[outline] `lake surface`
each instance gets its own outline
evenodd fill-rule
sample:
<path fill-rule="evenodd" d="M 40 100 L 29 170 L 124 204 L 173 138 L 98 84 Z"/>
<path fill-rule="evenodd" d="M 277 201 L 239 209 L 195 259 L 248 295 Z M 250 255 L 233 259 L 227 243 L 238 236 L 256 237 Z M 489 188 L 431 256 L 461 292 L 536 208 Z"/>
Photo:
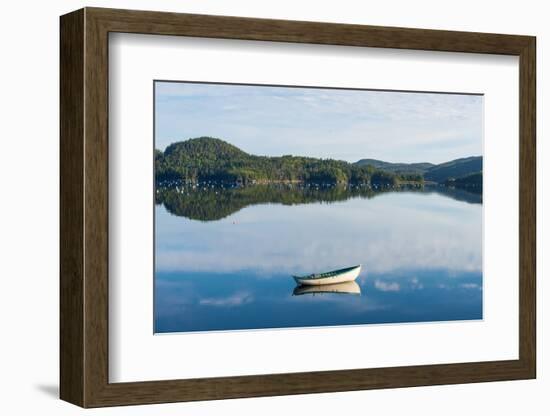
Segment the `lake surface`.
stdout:
<path fill-rule="evenodd" d="M 482 319 L 482 195 L 441 187 L 378 191 L 370 189 L 333 187 L 265 186 L 224 189 L 205 185 L 194 188 L 190 186 L 158 190 L 155 211 L 155 333 L 394 323 Z M 363 266 L 356 283 L 330 288 L 333 293 L 322 293 L 315 289 L 297 287 L 292 276 L 333 270 L 357 264 Z"/>

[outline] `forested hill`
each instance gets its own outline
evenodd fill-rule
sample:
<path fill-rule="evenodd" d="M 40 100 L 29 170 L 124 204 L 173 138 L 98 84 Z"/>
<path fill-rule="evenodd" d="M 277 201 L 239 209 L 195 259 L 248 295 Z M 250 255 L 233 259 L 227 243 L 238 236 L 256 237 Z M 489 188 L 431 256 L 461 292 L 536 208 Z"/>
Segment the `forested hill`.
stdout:
<path fill-rule="evenodd" d="M 482 177 L 482 156 L 463 158 L 440 164 L 423 163 L 393 163 L 372 159 L 362 159 L 355 163 L 331 159 L 324 159 L 287 155 L 278 157 L 260 156 L 252 155 L 220 139 L 209 137 L 200 137 L 170 144 L 164 151 L 155 150 L 155 173 L 157 182 L 167 182 L 171 181 L 240 183 L 244 184 L 257 183 L 270 183 L 283 182 L 361 184 L 381 186 L 394 186 L 404 183 L 422 183 L 426 181 L 461 187 L 467 183 L 470 188 L 475 183 L 480 182 Z M 472 175 L 479 175 L 466 180 L 459 180 Z"/>
<path fill-rule="evenodd" d="M 435 182 L 442 183 L 450 179 L 457 179 L 475 174 L 480 174 L 483 169 L 483 161 L 481 156 L 471 157 L 458 159 L 437 165 L 431 168 L 426 172 L 424 174 L 425 179 Z"/>
<path fill-rule="evenodd" d="M 422 175 L 397 174 L 372 167 L 354 165 L 344 161 L 287 155 L 279 157 L 258 156 L 249 154 L 234 146 L 220 139 L 208 137 L 201 137 L 171 144 L 163 152 L 155 150 L 155 173 L 157 181 L 178 181 L 201 182 L 210 181 L 230 183 L 308 182 L 331 183 L 350 183 L 387 186 L 393 186 L 403 182 L 422 182 Z"/>

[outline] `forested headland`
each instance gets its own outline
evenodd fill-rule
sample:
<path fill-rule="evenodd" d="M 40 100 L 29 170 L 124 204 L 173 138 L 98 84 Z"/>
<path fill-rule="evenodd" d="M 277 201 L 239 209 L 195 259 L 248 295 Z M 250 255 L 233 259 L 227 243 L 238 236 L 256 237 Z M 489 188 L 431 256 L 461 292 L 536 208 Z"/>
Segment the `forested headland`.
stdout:
<path fill-rule="evenodd" d="M 171 144 L 163 151 L 155 150 L 155 176 L 157 182 L 181 181 L 186 182 L 207 182 L 251 184 L 284 183 L 301 183 L 364 184 L 378 186 L 394 186 L 402 183 L 423 182 L 423 175 L 415 173 L 397 173 L 375 168 L 371 165 L 361 166 L 339 160 L 287 155 L 277 157 L 252 155 L 222 140 L 209 137 L 201 137 Z"/>
<path fill-rule="evenodd" d="M 482 190 L 482 156 L 476 156 L 463 158 L 439 164 L 425 162 L 415 163 L 393 163 L 372 159 L 362 159 L 354 163 L 339 160 L 289 155 L 277 156 L 264 156 L 252 155 L 221 139 L 209 137 L 200 137 L 170 144 L 164 151 L 155 150 L 155 178 L 158 185 L 165 186 L 180 183 L 210 183 L 226 185 L 238 184 L 245 185 L 282 183 L 363 185 L 369 187 L 395 187 L 406 185 L 440 184 L 446 186 Z"/>

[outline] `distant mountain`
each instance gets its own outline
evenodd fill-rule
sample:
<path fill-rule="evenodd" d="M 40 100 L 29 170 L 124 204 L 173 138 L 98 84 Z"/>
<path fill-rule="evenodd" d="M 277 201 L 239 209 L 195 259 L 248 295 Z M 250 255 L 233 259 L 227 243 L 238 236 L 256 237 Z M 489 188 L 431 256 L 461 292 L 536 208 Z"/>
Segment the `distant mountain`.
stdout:
<path fill-rule="evenodd" d="M 417 173 L 424 174 L 428 170 L 436 165 L 427 162 L 415 163 L 394 163 L 373 159 L 362 159 L 354 163 L 354 165 L 361 166 L 372 166 L 375 168 L 395 173 L 406 173 L 408 174 L 413 173 Z"/>
<path fill-rule="evenodd" d="M 428 181 L 440 183 L 474 174 L 481 174 L 482 170 L 482 156 L 474 156 L 472 157 L 462 158 L 439 164 L 423 163 L 394 163 L 386 162 L 374 159 L 362 159 L 354 163 L 356 166 L 371 166 L 374 168 L 398 174 L 410 174 L 415 173 L 422 174 L 425 180 Z"/>
<path fill-rule="evenodd" d="M 450 179 L 458 179 L 470 175 L 480 173 L 481 175 L 483 161 L 481 156 L 476 156 L 474 157 L 470 157 L 458 159 L 434 166 L 424 173 L 425 180 L 442 183 Z"/>

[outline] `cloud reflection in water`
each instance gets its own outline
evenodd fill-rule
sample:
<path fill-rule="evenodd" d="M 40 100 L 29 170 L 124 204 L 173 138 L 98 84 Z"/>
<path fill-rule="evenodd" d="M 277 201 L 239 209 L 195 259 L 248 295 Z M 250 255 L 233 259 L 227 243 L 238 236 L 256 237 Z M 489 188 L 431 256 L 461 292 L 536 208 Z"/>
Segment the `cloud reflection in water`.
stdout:
<path fill-rule="evenodd" d="M 481 255 L 481 205 L 464 203 L 436 194 L 415 193 L 388 193 L 369 200 L 353 199 L 343 202 L 288 206 L 271 204 L 250 206 L 224 219 L 213 222 L 201 222 L 169 215 L 162 206 L 156 206 L 156 271 L 207 271 L 230 272 L 252 270 L 267 277 L 276 272 L 305 273 L 327 270 L 351 264 L 363 263 L 365 272 L 386 272 L 408 268 L 423 269 L 444 269 L 460 271 L 481 271 L 482 260 Z"/>

